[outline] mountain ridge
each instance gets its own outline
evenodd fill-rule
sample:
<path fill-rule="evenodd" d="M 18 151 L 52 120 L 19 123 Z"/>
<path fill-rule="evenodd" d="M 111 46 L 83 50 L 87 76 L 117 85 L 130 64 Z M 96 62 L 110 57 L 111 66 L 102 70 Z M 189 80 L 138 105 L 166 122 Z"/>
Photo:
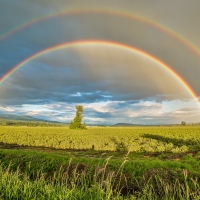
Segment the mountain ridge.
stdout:
<path fill-rule="evenodd" d="M 142 124 L 138 124 L 126 123 L 117 123 L 111 126 L 144 126 Z"/>
<path fill-rule="evenodd" d="M 46 122 L 59 123 L 61 122 L 56 121 L 52 121 L 41 119 L 36 118 L 26 115 L 19 115 L 21 116 L 10 114 L 0 114 L 0 118 L 3 119 L 11 120 L 24 121 L 31 121 L 34 122 L 32 121 Z"/>

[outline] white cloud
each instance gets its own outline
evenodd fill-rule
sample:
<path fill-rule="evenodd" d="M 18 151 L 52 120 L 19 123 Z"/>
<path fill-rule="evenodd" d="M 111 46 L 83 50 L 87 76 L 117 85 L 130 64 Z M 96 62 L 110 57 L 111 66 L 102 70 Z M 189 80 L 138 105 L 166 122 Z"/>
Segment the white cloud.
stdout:
<path fill-rule="evenodd" d="M 0 106 L 0 111 L 10 112 L 14 112 L 16 110 L 12 107 L 4 107 Z"/>
<path fill-rule="evenodd" d="M 134 102 L 122 101 L 104 101 L 106 102 L 85 103 L 81 104 L 84 108 L 83 116 L 85 121 L 90 124 L 112 124 L 120 122 L 125 122 L 143 124 L 151 124 L 174 123 L 178 123 L 182 120 L 189 122 L 196 122 L 200 121 L 200 111 L 199 107 L 195 107 L 193 101 L 185 103 L 187 102 L 176 101 L 177 107 L 176 109 L 175 102 L 162 103 L 153 101 L 143 101 L 132 103 Z M 24 105 L 21 107 L 5 107 L 7 108 L 0 107 L 1 112 L 8 112 L 17 114 L 22 115 L 28 115 L 44 119 L 56 121 L 66 122 L 70 122 L 75 116 L 76 108 L 75 110 L 76 103 L 71 104 L 67 103 L 59 102 L 61 103 L 56 103 L 41 105 Z"/>

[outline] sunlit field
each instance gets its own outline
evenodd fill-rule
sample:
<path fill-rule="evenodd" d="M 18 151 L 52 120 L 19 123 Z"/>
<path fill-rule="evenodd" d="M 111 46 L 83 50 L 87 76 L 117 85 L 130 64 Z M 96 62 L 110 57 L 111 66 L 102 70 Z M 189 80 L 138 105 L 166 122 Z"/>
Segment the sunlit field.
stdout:
<path fill-rule="evenodd" d="M 0 126 L 0 139 L 1 143 L 0 156 L 1 163 L 0 172 L 0 194 L 3 199 L 36 199 L 39 197 L 42 199 L 175 199 L 200 199 L 200 126 L 171 126 L 143 127 L 90 127 L 86 130 L 71 130 L 67 127 L 24 127 Z"/>
<path fill-rule="evenodd" d="M 4 143 L 30 146 L 49 147 L 59 149 L 91 150 L 102 151 L 116 151 L 139 152 L 174 152 L 174 153 L 200 150 L 200 126 L 177 126 L 167 127 L 163 126 L 157 127 L 135 127 L 131 128 L 121 127 L 89 127 L 88 130 L 71 130 L 67 127 L 16 127 L 2 126 L 0 129 L 0 141 Z"/>

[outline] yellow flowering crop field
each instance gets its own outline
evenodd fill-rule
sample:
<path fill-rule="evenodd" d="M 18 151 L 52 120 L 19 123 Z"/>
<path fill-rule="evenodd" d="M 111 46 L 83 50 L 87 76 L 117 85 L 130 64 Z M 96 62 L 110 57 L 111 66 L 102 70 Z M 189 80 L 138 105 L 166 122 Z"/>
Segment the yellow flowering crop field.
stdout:
<path fill-rule="evenodd" d="M 93 127 L 86 130 L 72 130 L 67 127 L 24 127 L 0 126 L 0 142 L 7 144 L 12 144 L 32 146 L 37 147 L 49 147 L 59 149 L 69 149 L 84 150 L 89 149 L 107 151 L 119 151 L 142 152 L 180 152 L 195 151 L 200 149 L 200 126 L 180 126 L 164 127 L 166 126 L 158 127 Z"/>

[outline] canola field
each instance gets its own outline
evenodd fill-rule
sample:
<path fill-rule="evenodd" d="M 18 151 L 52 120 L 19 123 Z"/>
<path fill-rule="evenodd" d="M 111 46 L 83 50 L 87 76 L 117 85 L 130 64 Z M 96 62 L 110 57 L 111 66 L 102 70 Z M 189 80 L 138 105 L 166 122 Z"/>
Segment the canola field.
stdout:
<path fill-rule="evenodd" d="M 40 147 L 47 147 L 59 149 L 93 150 L 110 151 L 144 152 L 171 152 L 175 153 L 193 151 L 200 151 L 200 126 L 176 126 L 169 127 L 165 126 L 157 127 L 92 127 L 85 130 L 71 130 L 67 127 L 24 127 L 0 126 L 0 142 L 6 144 L 13 144 Z"/>

